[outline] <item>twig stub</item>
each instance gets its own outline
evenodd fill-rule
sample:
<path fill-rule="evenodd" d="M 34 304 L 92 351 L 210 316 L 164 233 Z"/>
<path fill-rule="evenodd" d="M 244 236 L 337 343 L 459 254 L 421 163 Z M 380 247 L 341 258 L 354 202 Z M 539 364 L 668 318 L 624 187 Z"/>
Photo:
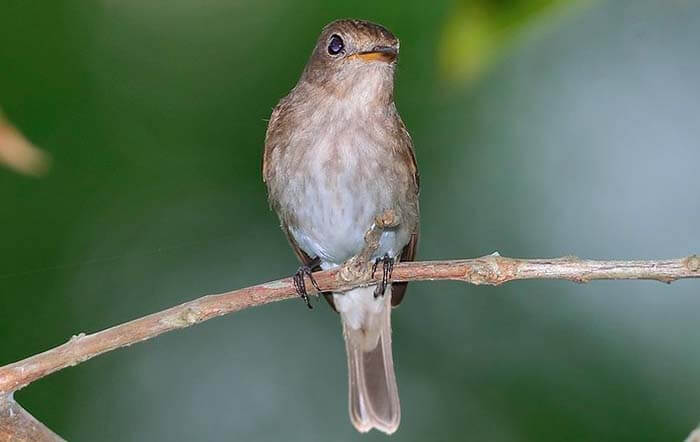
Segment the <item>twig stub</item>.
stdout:
<path fill-rule="evenodd" d="M 345 284 L 362 283 L 366 283 L 371 280 L 371 268 L 372 264 L 371 260 L 379 246 L 382 234 L 385 229 L 392 228 L 398 225 L 400 221 L 394 210 L 388 209 L 376 217 L 374 222 L 365 234 L 364 239 L 365 245 L 361 252 L 347 261 L 341 268 L 338 274 L 338 278 L 339 282 Z"/>

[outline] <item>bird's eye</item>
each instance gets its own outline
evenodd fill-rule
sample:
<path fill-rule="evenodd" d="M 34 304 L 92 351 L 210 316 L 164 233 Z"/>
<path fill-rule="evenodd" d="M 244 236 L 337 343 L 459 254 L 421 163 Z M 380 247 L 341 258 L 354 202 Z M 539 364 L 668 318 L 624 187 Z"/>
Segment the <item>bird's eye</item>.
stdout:
<path fill-rule="evenodd" d="M 344 48 L 344 44 L 343 41 L 340 36 L 334 34 L 331 38 L 329 42 L 328 49 L 328 53 L 332 55 L 336 55 L 340 53 Z"/>

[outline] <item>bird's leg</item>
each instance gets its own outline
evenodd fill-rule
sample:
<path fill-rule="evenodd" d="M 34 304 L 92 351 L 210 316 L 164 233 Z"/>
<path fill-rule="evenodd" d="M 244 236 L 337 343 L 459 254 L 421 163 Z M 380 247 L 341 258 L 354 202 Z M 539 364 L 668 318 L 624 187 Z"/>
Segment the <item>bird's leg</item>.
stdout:
<path fill-rule="evenodd" d="M 306 264 L 301 266 L 294 275 L 293 278 L 294 285 L 297 293 L 305 302 L 309 309 L 313 309 L 309 299 L 305 281 L 305 277 L 308 276 L 311 281 L 314 288 L 317 292 L 321 291 L 315 279 L 312 274 L 312 269 L 316 267 L 320 264 L 320 260 L 318 257 Z"/>
<path fill-rule="evenodd" d="M 376 298 L 380 296 L 383 296 L 392 274 L 394 263 L 394 259 L 387 254 L 386 254 L 381 258 L 377 258 L 374 263 L 372 269 L 372 278 L 374 278 L 375 273 L 380 262 L 382 263 L 382 279 L 376 287 L 374 293 L 374 297 Z"/>

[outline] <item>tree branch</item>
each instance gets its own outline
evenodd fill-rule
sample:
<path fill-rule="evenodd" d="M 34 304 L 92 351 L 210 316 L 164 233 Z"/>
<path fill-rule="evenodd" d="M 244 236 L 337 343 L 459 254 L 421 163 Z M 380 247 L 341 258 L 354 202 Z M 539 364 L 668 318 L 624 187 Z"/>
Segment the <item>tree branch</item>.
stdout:
<path fill-rule="evenodd" d="M 206 320 L 241 310 L 297 296 L 293 279 L 287 278 L 220 294 L 210 295 L 89 335 L 82 333 L 74 336 L 65 344 L 0 368 L 0 442 L 7 440 L 60 441 L 61 439 L 23 409 L 11 398 L 14 392 L 34 381 L 64 368 L 78 364 L 101 354 L 155 337 L 165 332 L 187 327 Z M 460 260 L 398 263 L 394 268 L 391 281 L 455 280 L 475 284 L 498 285 L 508 281 L 528 279 L 564 279 L 582 283 L 597 279 L 650 279 L 668 283 L 681 278 L 700 278 L 700 258 L 694 255 L 682 259 L 647 261 L 607 261 L 581 260 L 575 257 L 551 259 L 519 259 L 502 257 L 497 253 L 479 258 Z M 340 267 L 313 274 L 321 291 L 343 292 L 354 287 L 378 283 L 373 274 L 371 257 L 375 255 L 383 230 L 399 224 L 399 216 L 390 209 L 377 217 L 365 236 L 365 245 L 362 251 Z"/>
<path fill-rule="evenodd" d="M 65 441 L 49 429 L 36 419 L 23 408 L 13 399 L 12 394 L 0 395 L 0 442 L 13 442 L 17 441 L 32 442 L 61 442 Z"/>
<path fill-rule="evenodd" d="M 163 333 L 183 328 L 220 316 L 248 308 L 297 297 L 292 278 L 287 278 L 220 294 L 205 296 L 159 312 L 89 335 L 82 333 L 74 336 L 66 343 L 52 349 L 0 368 L 0 395 L 11 393 L 34 381 L 66 367 L 73 366 L 104 353 L 158 336 Z M 584 260 L 573 257 L 550 259 L 520 259 L 503 257 L 495 254 L 479 258 L 447 261 L 406 262 L 395 265 L 391 280 L 397 281 L 455 280 L 475 284 L 498 285 L 509 281 L 531 279 L 563 279 L 581 283 L 602 279 L 614 280 L 631 279 L 657 280 L 666 283 L 685 278 L 700 278 L 700 258 L 694 255 L 680 259 L 663 260 L 611 261 Z M 357 261 L 353 265 L 354 271 L 348 271 L 348 265 L 331 270 L 315 273 L 314 277 L 322 291 L 340 292 L 355 287 L 379 282 L 371 276 L 370 263 Z"/>

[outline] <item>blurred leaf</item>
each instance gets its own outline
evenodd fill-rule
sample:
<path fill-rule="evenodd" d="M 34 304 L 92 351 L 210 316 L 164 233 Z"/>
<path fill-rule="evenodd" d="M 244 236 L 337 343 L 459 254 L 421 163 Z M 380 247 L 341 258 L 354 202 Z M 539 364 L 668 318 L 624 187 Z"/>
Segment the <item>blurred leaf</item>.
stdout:
<path fill-rule="evenodd" d="M 0 111 L 0 163 L 20 173 L 28 175 L 40 176 L 46 173 L 49 167 L 49 159 L 48 155 L 38 148 L 34 146 L 14 127 L 6 120 Z"/>
<path fill-rule="evenodd" d="M 584 10 L 583 6 L 589 6 L 596 0 L 461 0 L 456 3 L 443 30 L 439 51 L 439 61 L 441 73 L 449 80 L 470 82 L 478 78 L 498 55 L 521 35 L 526 30 L 538 24 L 551 24 L 556 22 L 568 12 Z"/>
<path fill-rule="evenodd" d="M 699 427 L 690 434 L 686 440 L 686 442 L 700 442 L 700 427 Z"/>

